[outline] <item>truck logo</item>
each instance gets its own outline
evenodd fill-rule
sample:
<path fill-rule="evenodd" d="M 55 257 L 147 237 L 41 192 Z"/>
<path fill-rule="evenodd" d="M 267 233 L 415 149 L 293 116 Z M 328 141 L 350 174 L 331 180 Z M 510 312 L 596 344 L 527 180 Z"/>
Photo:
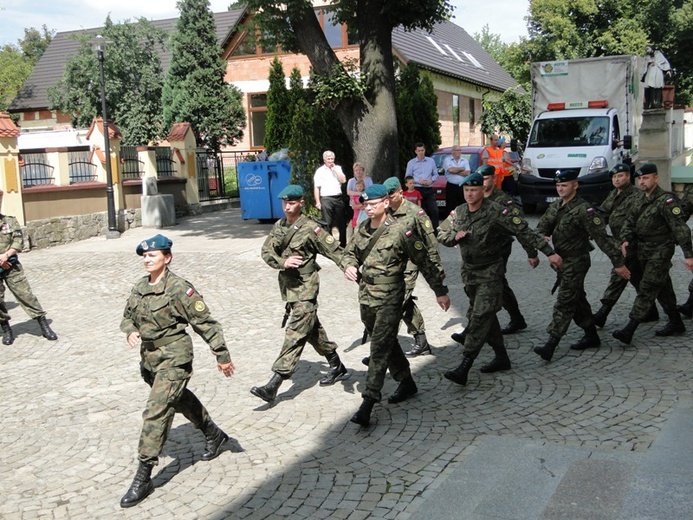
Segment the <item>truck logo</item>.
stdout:
<path fill-rule="evenodd" d="M 539 154 L 537 157 L 537 159 L 541 159 L 545 158 L 545 154 Z"/>

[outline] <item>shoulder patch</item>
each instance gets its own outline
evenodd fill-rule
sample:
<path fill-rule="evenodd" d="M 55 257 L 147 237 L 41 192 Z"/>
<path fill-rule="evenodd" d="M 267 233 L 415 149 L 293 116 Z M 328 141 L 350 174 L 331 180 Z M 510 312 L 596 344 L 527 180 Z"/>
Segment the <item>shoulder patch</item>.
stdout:
<path fill-rule="evenodd" d="M 195 311 L 200 312 L 201 312 L 205 311 L 206 307 L 205 303 L 201 300 L 199 300 L 194 303 L 194 307 Z"/>
<path fill-rule="evenodd" d="M 508 209 L 504 209 L 502 212 L 503 217 L 504 216 L 507 216 L 509 214 L 509 210 Z"/>
<path fill-rule="evenodd" d="M 424 222 L 424 227 L 429 228 L 433 227 L 432 226 L 430 219 L 426 219 Z"/>
<path fill-rule="evenodd" d="M 419 250 L 419 251 L 423 250 L 424 246 L 422 242 L 417 240 L 414 244 L 415 249 Z"/>
<path fill-rule="evenodd" d="M 411 237 L 413 233 L 412 230 L 407 230 L 405 233 L 405 234 L 407 237 Z"/>
<path fill-rule="evenodd" d="M 512 222 L 517 225 L 521 224 L 522 223 L 522 219 L 518 216 L 514 216 L 516 217 L 513 217 Z"/>
<path fill-rule="evenodd" d="M 507 200 L 506 203 L 506 205 L 511 206 L 515 203 L 514 202 L 513 200 Z"/>
<path fill-rule="evenodd" d="M 666 198 L 666 203 L 669 204 L 673 203 L 675 200 L 675 198 L 671 197 L 667 199 Z"/>
<path fill-rule="evenodd" d="M 449 214 L 449 216 L 453 216 L 454 218 L 455 214 L 455 210 L 452 210 Z"/>
<path fill-rule="evenodd" d="M 601 225 L 601 219 L 599 217 L 595 216 L 592 221 L 595 225 Z"/>
<path fill-rule="evenodd" d="M 193 288 L 189 288 L 186 292 L 186 295 L 189 297 L 191 297 L 195 292 Z"/>
<path fill-rule="evenodd" d="M 322 228 L 319 226 L 318 226 L 314 229 L 314 233 L 317 235 L 322 232 Z"/>
<path fill-rule="evenodd" d="M 677 216 L 681 214 L 681 208 L 677 206 L 676 206 L 672 208 L 672 213 Z"/>
<path fill-rule="evenodd" d="M 334 237 L 330 234 L 328 235 L 327 235 L 325 239 L 326 243 L 331 244 L 335 241 Z"/>
<path fill-rule="evenodd" d="M 420 215 L 421 216 L 426 214 L 425 210 L 421 209 L 420 211 L 419 209 L 418 215 Z"/>
<path fill-rule="evenodd" d="M 595 210 L 595 208 L 593 207 L 591 207 L 587 209 L 587 213 L 593 213 Z"/>

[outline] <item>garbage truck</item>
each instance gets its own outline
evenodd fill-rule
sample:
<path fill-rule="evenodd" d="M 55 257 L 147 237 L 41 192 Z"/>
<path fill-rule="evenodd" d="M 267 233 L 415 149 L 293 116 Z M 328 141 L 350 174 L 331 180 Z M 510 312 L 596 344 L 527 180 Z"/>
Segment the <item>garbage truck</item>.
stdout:
<path fill-rule="evenodd" d="M 553 180 L 558 169 L 579 169 L 580 196 L 595 204 L 601 203 L 612 188 L 608 171 L 617 163 L 632 163 L 637 160 L 638 134 L 642 121 L 643 99 L 643 87 L 640 81 L 643 69 L 643 58 L 633 55 L 622 55 L 570 60 L 531 63 L 533 109 L 533 122 L 524 152 L 519 177 L 519 194 L 525 211 L 532 212 L 537 206 L 549 204 L 558 198 Z"/>

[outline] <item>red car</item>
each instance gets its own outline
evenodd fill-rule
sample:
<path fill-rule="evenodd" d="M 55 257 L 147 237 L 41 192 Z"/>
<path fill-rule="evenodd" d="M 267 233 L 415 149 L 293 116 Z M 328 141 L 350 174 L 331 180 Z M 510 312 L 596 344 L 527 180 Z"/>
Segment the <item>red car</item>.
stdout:
<path fill-rule="evenodd" d="M 447 217 L 449 213 L 453 208 L 447 208 L 446 201 L 446 188 L 447 182 L 444 175 L 443 165 L 446 158 L 451 157 L 452 146 L 439 149 L 431 155 L 436 163 L 439 173 L 439 177 L 433 185 L 435 192 L 436 201 L 439 211 L 441 221 Z M 469 161 L 471 171 L 474 172 L 480 166 L 480 156 L 485 148 L 484 146 L 463 146 L 461 149 L 461 156 Z"/>

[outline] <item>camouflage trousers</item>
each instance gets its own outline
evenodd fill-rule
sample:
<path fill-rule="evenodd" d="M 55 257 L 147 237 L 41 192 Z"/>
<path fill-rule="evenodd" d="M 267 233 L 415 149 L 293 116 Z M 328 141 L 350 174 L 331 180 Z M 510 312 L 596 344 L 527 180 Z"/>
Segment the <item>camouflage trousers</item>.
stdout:
<path fill-rule="evenodd" d="M 143 425 L 139 442 L 138 457 L 139 461 L 149 464 L 157 464 L 159 455 L 162 451 L 173 421 L 176 412 L 183 414 L 195 427 L 199 429 L 210 420 L 208 412 L 199 400 L 191 391 L 186 388 L 192 373 L 192 362 L 181 366 L 164 368 L 159 368 L 154 372 L 149 370 L 141 363 L 141 374 L 143 379 L 151 388 L 150 393 L 143 416 Z"/>
<path fill-rule="evenodd" d="M 590 255 L 588 253 L 576 257 L 564 258 L 563 266 L 560 272 L 560 282 L 557 299 L 553 309 L 552 321 L 547 328 L 547 332 L 553 337 L 562 338 L 568 330 L 571 320 L 584 330 L 594 325 L 593 315 L 584 290 L 584 281 L 591 264 Z"/>
<path fill-rule="evenodd" d="M 506 274 L 507 270 L 507 264 L 512 251 L 512 242 L 508 247 L 503 249 L 502 254 L 503 259 L 504 273 L 502 279 L 502 308 L 507 311 L 511 318 L 521 318 L 522 316 L 520 312 L 518 302 L 513 290 L 509 285 Z"/>
<path fill-rule="evenodd" d="M 612 307 L 616 304 L 629 282 L 637 291 L 642 277 L 642 268 L 637 256 L 637 249 L 629 247 L 627 253 L 624 263 L 631 273 L 631 279 L 627 280 L 612 272 L 608 285 L 600 301 L 604 306 Z"/>
<path fill-rule="evenodd" d="M 402 320 L 407 327 L 408 333 L 413 335 L 425 332 L 425 325 L 423 317 L 416 303 L 413 293 L 418 275 L 418 270 L 407 270 L 405 274 L 406 291 L 405 292 L 402 316 Z"/>
<path fill-rule="evenodd" d="M 385 302 L 376 307 L 361 305 L 360 310 L 361 319 L 371 338 L 370 347 L 370 361 L 368 367 L 365 389 L 362 393 L 362 397 L 369 397 L 379 402 L 381 398 L 381 391 L 384 384 L 385 376 L 388 369 L 395 381 L 401 381 L 411 375 L 409 362 L 402 351 L 397 338 L 398 330 L 402 312 L 402 304 L 400 300 L 393 302 Z"/>
<path fill-rule="evenodd" d="M 319 355 L 324 356 L 337 350 L 338 345 L 330 340 L 320 322 L 317 314 L 318 306 L 317 301 L 300 301 L 291 303 L 291 315 L 286 327 L 285 339 L 279 356 L 273 365 L 272 371 L 287 379 L 295 372 L 306 342 L 310 343 Z"/>
<path fill-rule="evenodd" d="M 674 243 L 670 243 L 654 245 L 640 244 L 638 251 L 638 259 L 642 268 L 642 275 L 637 296 L 634 303 L 629 316 L 632 320 L 642 321 L 657 300 L 667 315 L 676 314 L 676 298 L 669 272 L 672 266 L 671 259 L 674 253 Z"/>
<path fill-rule="evenodd" d="M 504 266 L 501 260 L 480 268 L 464 265 L 462 275 L 465 292 L 469 299 L 467 334 L 464 344 L 464 356 L 476 359 L 484 344 L 488 342 L 496 352 L 505 352 L 503 337 L 497 316 L 502 304 L 502 298 Z"/>
<path fill-rule="evenodd" d="M 8 287 L 21 306 L 31 318 L 37 318 L 46 315 L 38 300 L 33 293 L 27 279 L 22 265 L 18 263 L 0 277 L 0 321 L 10 321 L 10 316 L 5 304 L 5 285 Z"/>

